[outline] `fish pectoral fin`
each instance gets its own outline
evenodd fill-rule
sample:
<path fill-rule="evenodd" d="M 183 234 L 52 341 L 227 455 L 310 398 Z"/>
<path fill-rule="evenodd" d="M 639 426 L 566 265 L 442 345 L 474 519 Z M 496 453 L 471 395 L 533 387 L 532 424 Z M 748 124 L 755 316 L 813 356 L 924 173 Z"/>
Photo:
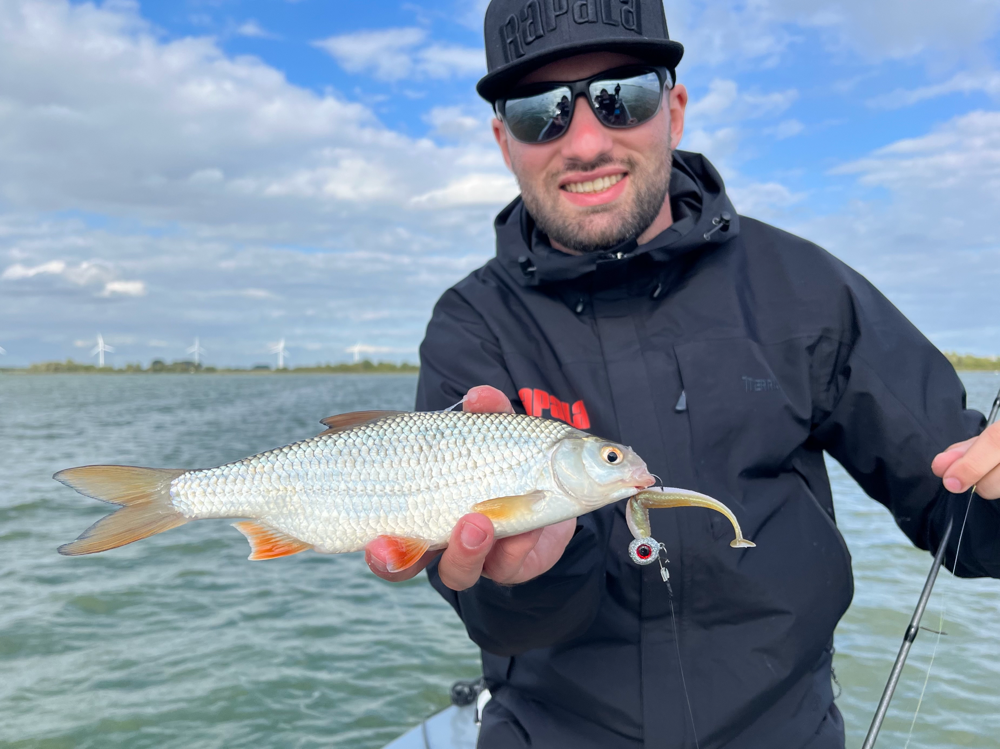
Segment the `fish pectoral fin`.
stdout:
<path fill-rule="evenodd" d="M 420 560 L 430 547 L 430 542 L 421 539 L 387 535 L 381 535 L 375 540 L 381 540 L 384 546 L 386 566 L 389 572 L 394 573 L 407 569 Z"/>
<path fill-rule="evenodd" d="M 499 521 L 512 521 L 523 517 L 533 512 L 536 504 L 545 499 L 547 495 L 545 491 L 537 490 L 524 495 L 505 496 L 482 501 L 474 505 L 469 511 L 485 515 L 495 523 Z"/>
<path fill-rule="evenodd" d="M 336 415 L 325 418 L 320 423 L 329 428 L 319 436 L 333 434 L 354 427 L 370 423 L 386 417 L 404 413 L 403 411 L 369 410 Z"/>
<path fill-rule="evenodd" d="M 312 548 L 312 545 L 290 536 L 267 525 L 256 521 L 242 521 L 231 524 L 246 537 L 251 547 L 251 553 L 248 559 L 253 561 L 273 559 L 296 554 Z"/>

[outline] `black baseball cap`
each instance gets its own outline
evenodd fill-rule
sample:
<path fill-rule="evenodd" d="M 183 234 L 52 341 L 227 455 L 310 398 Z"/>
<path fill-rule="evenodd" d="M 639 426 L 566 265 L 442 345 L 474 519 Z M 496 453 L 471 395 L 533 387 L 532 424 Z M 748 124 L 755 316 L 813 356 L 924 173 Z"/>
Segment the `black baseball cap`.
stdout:
<path fill-rule="evenodd" d="M 673 73 L 683 54 L 683 45 L 669 39 L 665 13 L 661 0 L 492 0 L 487 8 L 484 26 L 488 74 L 477 83 L 477 92 L 492 104 L 513 85 L 531 71 L 558 59 L 594 51 L 615 51 L 630 54 L 653 64 L 665 66 Z"/>

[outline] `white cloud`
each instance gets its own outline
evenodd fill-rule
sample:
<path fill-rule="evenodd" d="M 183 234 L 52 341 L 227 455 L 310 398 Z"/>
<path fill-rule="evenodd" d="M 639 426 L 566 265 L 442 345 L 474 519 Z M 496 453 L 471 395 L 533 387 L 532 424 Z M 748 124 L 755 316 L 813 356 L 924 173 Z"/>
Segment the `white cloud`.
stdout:
<path fill-rule="evenodd" d="M 490 144 L 494 142 L 490 123 L 492 119 L 492 112 L 486 109 L 483 116 L 470 115 L 464 107 L 456 106 L 433 107 L 423 118 L 426 123 L 433 126 L 433 135 L 451 140 L 466 141 L 475 141 Z"/>
<path fill-rule="evenodd" d="M 509 175 L 489 175 L 473 174 L 457 180 L 443 188 L 425 193 L 414 198 L 412 202 L 416 206 L 437 208 L 475 205 L 490 206 L 510 202 L 518 195 L 519 190 L 513 177 Z"/>
<path fill-rule="evenodd" d="M 764 129 L 764 133 L 773 137 L 777 140 L 782 140 L 790 138 L 800 134 L 805 130 L 805 126 L 799 121 L 795 119 L 790 119 L 783 121 L 775 126 Z"/>
<path fill-rule="evenodd" d="M 787 89 L 783 91 L 765 92 L 756 89 L 744 90 L 733 80 L 716 78 L 709 83 L 707 90 L 699 97 L 696 89 L 686 111 L 684 136 L 679 147 L 706 155 L 723 174 L 736 175 L 739 164 L 753 154 L 741 146 L 745 133 L 745 122 L 754 119 L 772 119 L 787 111 L 799 97 L 797 89 Z M 785 124 L 782 132 L 786 132 L 790 126 Z"/>
<path fill-rule="evenodd" d="M 485 184 L 507 173 L 484 120 L 484 138 L 456 137 L 451 145 L 404 136 L 383 126 L 370 109 L 330 93 L 319 94 L 290 84 L 282 73 L 250 57 L 228 58 L 211 38 L 161 39 L 131 5 L 72 5 L 64 0 L 21 0 L 0 4 L 0 199 L 16 211 L 88 211 L 133 222 L 160 224 L 165 221 L 230 241 L 261 240 L 340 247 L 371 242 L 371 226 L 396 226 L 413 221 L 418 232 L 429 231 L 441 221 L 455 226 L 456 216 L 438 216 L 428 208 L 448 211 L 473 205 L 477 218 L 502 205 L 449 201 L 413 203 L 414 197 L 445 189 L 459 177 L 474 174 Z M 421 74 L 438 75 L 466 64 L 451 49 L 429 43 L 422 29 L 386 32 Z"/>
<path fill-rule="evenodd" d="M 992 219 L 1000 199 L 1000 111 L 980 111 L 956 117 L 922 137 L 900 140 L 832 170 L 835 175 L 854 178 L 860 187 L 874 191 L 871 200 L 862 200 L 863 191 L 853 191 L 858 197 L 836 213 L 813 218 L 787 217 L 784 226 L 827 247 L 867 276 L 931 338 L 943 346 L 985 353 L 1000 351 L 1000 331 L 996 326 L 996 302 L 1000 281 L 1000 230 Z"/>
<path fill-rule="evenodd" d="M 66 264 L 62 261 L 51 261 L 32 267 L 27 267 L 19 263 L 8 267 L 0 277 L 0 279 L 9 280 L 20 280 L 46 274 L 56 275 L 60 275 L 64 273 L 66 269 Z"/>
<path fill-rule="evenodd" d="M 806 196 L 801 193 L 796 193 L 778 182 L 757 183 L 736 179 L 727 191 L 739 213 L 768 221 L 787 216 L 788 209 L 802 202 Z"/>
<path fill-rule="evenodd" d="M 922 137 L 901 140 L 875 151 L 868 157 L 845 164 L 832 171 L 839 175 L 857 175 L 862 184 L 889 188 L 896 195 L 919 195 L 922 200 L 933 200 L 936 207 L 930 214 L 937 220 L 947 221 L 949 208 L 955 209 L 967 203 L 996 206 L 1000 201 L 1000 112 L 976 111 L 956 118 Z M 977 230 L 1000 239 L 1000 231 L 984 222 L 977 221 Z"/>
<path fill-rule="evenodd" d="M 357 32 L 335 36 L 314 42 L 314 45 L 324 50 L 349 72 L 372 72 L 375 77 L 385 80 L 399 80 L 412 76 L 414 64 L 412 50 L 426 39 L 428 33 L 424 29 L 410 27 Z"/>
<path fill-rule="evenodd" d="M 38 279 L 32 286 L 37 289 L 48 288 L 52 289 L 59 288 L 57 283 L 64 281 L 73 286 L 80 287 L 99 285 L 101 289 L 95 296 L 106 298 L 117 296 L 143 296 L 147 292 L 144 281 L 117 279 L 118 271 L 112 263 L 100 260 L 95 261 L 87 260 L 74 264 L 57 258 L 31 267 L 18 263 L 8 266 L 0 276 L 0 281 L 23 282 Z M 54 277 L 57 286 L 42 287 L 38 284 L 48 276 Z"/>
<path fill-rule="evenodd" d="M 104 289 L 100 292 L 99 296 L 106 298 L 115 296 L 138 297 L 145 296 L 147 292 L 146 285 L 143 281 L 112 281 L 105 284 Z"/>
<path fill-rule="evenodd" d="M 724 0 L 708 3 L 701 0 L 671 0 L 665 4 L 672 37 L 685 44 L 688 51 L 683 66 L 742 64 L 767 67 L 775 66 L 789 47 L 802 41 L 803 31 L 819 32 L 827 49 L 874 62 L 889 59 L 906 59 L 924 55 L 938 63 L 942 57 L 954 60 L 979 57 L 1000 26 L 1000 5 L 993 0 L 972 0 L 952 4 L 929 0 Z"/>
<path fill-rule="evenodd" d="M 41 274 L 18 280 L 0 280 L 0 327 L 10 327 L 21 341 L 17 355 L 30 361 L 64 359 L 76 338 L 91 346 L 98 329 L 117 347 L 121 362 L 189 358 L 185 351 L 197 335 L 213 364 L 258 362 L 267 344 L 283 337 L 293 350 L 302 341 L 326 341 L 333 358 L 359 340 L 399 349 L 388 357 L 414 361 L 413 352 L 440 291 L 486 261 L 489 253 L 489 222 L 485 216 L 473 226 L 448 227 L 469 240 L 456 252 L 441 238 L 387 226 L 370 227 L 368 248 L 314 252 L 256 242 L 231 242 L 194 234 L 158 236 L 120 235 L 86 227 L 75 221 L 49 221 L 44 224 L 0 217 L 0 256 L 5 241 L 14 242 L 28 253 L 26 269 L 44 265 L 36 260 L 59 251 L 67 269 L 78 269 L 97 252 L 126 260 L 113 268 L 121 276 L 83 287 L 67 281 L 65 275 Z M 155 284 L 145 284 L 145 296 L 128 296 L 140 286 L 111 285 L 114 295 L 101 296 L 107 284 L 139 278 L 155 278 Z M 294 360 L 302 365 L 318 360 L 301 353 Z M 171 342 L 169 346 L 149 344 L 150 340 Z"/>
<path fill-rule="evenodd" d="M 482 49 L 450 45 L 435 44 L 419 51 L 417 55 L 417 69 L 421 74 L 431 78 L 444 78 L 466 76 L 479 76 L 486 73 L 485 54 Z"/>
<path fill-rule="evenodd" d="M 740 92 L 738 85 L 735 81 L 716 78 L 710 83 L 708 92 L 701 98 L 691 101 L 687 109 L 686 121 L 699 124 L 707 122 L 727 121 L 732 122 L 761 117 L 775 116 L 787 110 L 798 97 L 798 91 L 794 89 L 779 92 L 763 93 L 758 91 Z"/>
<path fill-rule="evenodd" d="M 736 127 L 724 127 L 713 130 L 709 130 L 701 128 L 687 129 L 679 146 L 683 149 L 703 154 L 718 168 L 728 174 L 733 167 L 732 161 L 739 151 L 740 142 L 742 137 L 742 131 Z"/>
<path fill-rule="evenodd" d="M 870 98 L 866 103 L 872 107 L 882 109 L 898 109 L 931 99 L 955 93 L 968 94 L 978 92 L 985 93 L 993 97 L 1000 97 L 1000 73 L 996 72 L 978 73 L 960 72 L 947 81 L 941 83 L 908 90 L 898 89 L 888 94 Z"/>
<path fill-rule="evenodd" d="M 367 31 L 361 31 L 330 37 L 313 43 L 324 50 L 349 72 L 368 73 L 381 80 L 394 81 L 412 78 L 445 78 L 475 75 L 485 71 L 485 56 L 483 50 L 452 45 L 436 44 L 424 45 L 429 33 L 424 28 L 406 27 Z"/>
<path fill-rule="evenodd" d="M 491 0 L 453 0 L 456 7 L 456 13 L 455 20 L 470 29 L 481 33 L 483 29 L 485 13 L 490 1 Z"/>
<path fill-rule="evenodd" d="M 266 30 L 254 19 L 249 19 L 238 26 L 235 30 L 236 35 L 252 38 L 271 39 L 279 38 L 276 35 Z"/>

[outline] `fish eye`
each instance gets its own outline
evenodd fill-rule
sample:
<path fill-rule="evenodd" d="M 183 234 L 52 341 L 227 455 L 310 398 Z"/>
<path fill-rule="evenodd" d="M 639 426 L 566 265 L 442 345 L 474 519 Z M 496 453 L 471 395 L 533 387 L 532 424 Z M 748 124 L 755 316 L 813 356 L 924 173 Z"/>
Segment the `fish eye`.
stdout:
<path fill-rule="evenodd" d="M 621 452 L 618 448 L 611 446 L 607 446 L 601 449 L 601 455 L 605 462 L 612 465 L 615 465 L 619 463 L 623 460 L 623 456 Z"/>

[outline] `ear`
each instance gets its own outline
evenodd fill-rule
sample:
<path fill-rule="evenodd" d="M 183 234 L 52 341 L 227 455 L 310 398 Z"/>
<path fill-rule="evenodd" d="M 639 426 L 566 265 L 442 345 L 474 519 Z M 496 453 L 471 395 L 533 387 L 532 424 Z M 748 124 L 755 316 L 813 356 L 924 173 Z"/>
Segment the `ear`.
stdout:
<path fill-rule="evenodd" d="M 684 84 L 677 84 L 668 92 L 669 96 L 668 101 L 671 121 L 670 119 L 671 140 L 672 146 L 676 149 L 679 145 L 684 133 L 685 116 L 686 106 L 688 102 L 688 93 Z"/>
<path fill-rule="evenodd" d="M 507 168 L 512 171 L 512 164 L 510 156 L 508 135 L 505 127 L 501 120 L 495 117 L 492 121 L 492 128 L 494 136 L 501 151 Z"/>

